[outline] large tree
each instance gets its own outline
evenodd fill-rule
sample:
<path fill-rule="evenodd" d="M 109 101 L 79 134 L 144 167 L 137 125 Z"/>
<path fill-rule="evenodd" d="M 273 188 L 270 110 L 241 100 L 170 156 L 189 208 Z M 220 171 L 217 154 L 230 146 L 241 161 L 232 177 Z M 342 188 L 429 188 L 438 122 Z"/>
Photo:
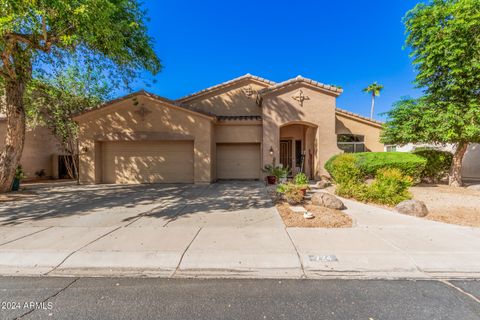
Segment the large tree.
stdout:
<path fill-rule="evenodd" d="M 424 96 L 419 99 L 405 99 L 396 104 L 392 111 L 388 113 L 389 119 L 386 124 L 382 140 L 386 143 L 424 143 L 453 144 L 455 149 L 448 183 L 453 186 L 462 186 L 461 170 L 463 158 L 470 143 L 480 142 L 480 0 L 434 0 L 426 4 L 419 4 L 405 16 L 407 38 L 406 42 L 412 51 L 413 62 L 417 70 L 416 85 L 424 90 Z"/>
<path fill-rule="evenodd" d="M 26 119 L 29 127 L 42 126 L 48 128 L 57 138 L 61 145 L 62 153 L 70 157 L 62 157 L 69 176 L 73 179 L 78 172 L 77 164 L 78 154 L 77 139 L 78 127 L 72 116 L 95 107 L 109 99 L 116 87 L 102 71 L 75 60 L 66 67 L 57 69 L 46 76 L 39 75 L 29 84 L 25 96 Z"/>
<path fill-rule="evenodd" d="M 5 96 L 5 112 L 7 119 L 7 129 L 4 148 L 0 155 L 0 193 L 9 190 L 23 150 L 25 134 L 25 117 L 24 96 L 26 88 L 32 79 L 32 72 L 35 70 L 48 72 L 50 67 L 60 64 L 72 54 L 81 55 L 85 61 L 89 61 L 93 64 L 106 66 L 105 72 L 114 73 L 125 79 L 135 76 L 137 70 L 145 69 L 156 74 L 160 69 L 160 63 L 152 47 L 152 39 L 148 36 L 145 21 L 145 14 L 137 0 L 0 0 L 0 77 L 3 83 Z"/>

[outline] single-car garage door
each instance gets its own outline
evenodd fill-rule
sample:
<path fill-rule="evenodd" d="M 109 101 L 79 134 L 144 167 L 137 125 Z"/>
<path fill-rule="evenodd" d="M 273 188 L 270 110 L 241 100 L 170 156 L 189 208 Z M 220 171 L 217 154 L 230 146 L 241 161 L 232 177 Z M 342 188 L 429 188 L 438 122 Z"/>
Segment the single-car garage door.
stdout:
<path fill-rule="evenodd" d="M 260 144 L 245 144 L 217 144 L 216 152 L 217 156 L 216 167 L 217 165 L 217 179 L 260 179 L 260 168 L 261 164 L 260 155 Z"/>
<path fill-rule="evenodd" d="M 102 147 L 103 177 L 103 183 L 131 184 L 146 183 L 193 183 L 193 141 L 129 141 L 127 142 L 104 142 Z"/>

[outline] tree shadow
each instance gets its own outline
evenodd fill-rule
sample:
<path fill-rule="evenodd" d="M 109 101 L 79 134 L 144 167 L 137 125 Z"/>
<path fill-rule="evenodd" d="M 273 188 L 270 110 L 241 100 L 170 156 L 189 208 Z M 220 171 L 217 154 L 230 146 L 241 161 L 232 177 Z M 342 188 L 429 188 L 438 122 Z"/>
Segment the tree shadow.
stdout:
<path fill-rule="evenodd" d="M 119 212 L 127 213 L 127 217 L 120 221 L 127 222 L 146 215 L 159 218 L 166 217 L 176 217 L 200 212 L 204 213 L 215 212 L 231 212 L 239 210 L 257 208 L 269 208 L 273 206 L 266 194 L 261 182 L 244 181 L 222 182 L 210 185 L 168 184 L 124 185 L 102 185 L 37 188 L 38 197 L 34 199 L 4 203 L 0 206 L 0 226 L 11 226 L 29 222 L 58 218 L 99 214 L 115 214 Z"/>

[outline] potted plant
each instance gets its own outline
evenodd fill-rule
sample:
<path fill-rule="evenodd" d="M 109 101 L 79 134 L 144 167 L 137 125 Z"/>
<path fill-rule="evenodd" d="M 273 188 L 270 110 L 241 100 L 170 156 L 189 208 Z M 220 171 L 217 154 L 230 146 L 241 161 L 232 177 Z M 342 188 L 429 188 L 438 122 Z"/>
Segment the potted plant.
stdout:
<path fill-rule="evenodd" d="M 273 185 L 276 184 L 277 178 L 276 176 L 277 168 L 275 165 L 271 164 L 267 165 L 266 164 L 263 171 L 267 173 L 267 182 L 269 185 Z"/>
<path fill-rule="evenodd" d="M 287 182 L 287 178 L 290 171 L 290 168 L 288 167 L 277 167 L 277 180 L 281 181 L 279 182 L 281 183 L 285 183 Z"/>
<path fill-rule="evenodd" d="M 18 191 L 20 188 L 20 181 L 25 178 L 25 174 L 22 167 L 20 166 L 18 166 L 16 170 L 14 179 L 13 181 L 11 190 L 14 191 Z"/>
<path fill-rule="evenodd" d="M 309 185 L 309 180 L 305 174 L 306 173 L 300 172 L 302 173 L 298 173 L 294 178 L 294 181 L 295 185 L 299 186 L 299 187 L 305 197 L 306 193 L 306 192 L 309 188 L 308 183 Z"/>

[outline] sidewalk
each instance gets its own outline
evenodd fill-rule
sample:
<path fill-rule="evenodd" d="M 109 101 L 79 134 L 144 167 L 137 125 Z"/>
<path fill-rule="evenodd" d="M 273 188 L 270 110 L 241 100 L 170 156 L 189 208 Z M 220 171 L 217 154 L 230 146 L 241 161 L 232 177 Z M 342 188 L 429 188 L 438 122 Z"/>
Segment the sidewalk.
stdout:
<path fill-rule="evenodd" d="M 315 229 L 285 228 L 274 207 L 249 208 L 244 206 L 228 212 L 221 208 L 215 211 L 195 212 L 207 204 L 191 202 L 191 213 L 165 223 L 162 219 L 139 215 L 134 219 L 115 226 L 34 226 L 26 224 L 0 227 L 0 275 L 128 276 L 262 278 L 480 278 L 480 229 L 449 225 L 398 214 L 379 208 L 344 199 L 348 214 L 353 217 L 355 226 L 350 229 Z"/>

